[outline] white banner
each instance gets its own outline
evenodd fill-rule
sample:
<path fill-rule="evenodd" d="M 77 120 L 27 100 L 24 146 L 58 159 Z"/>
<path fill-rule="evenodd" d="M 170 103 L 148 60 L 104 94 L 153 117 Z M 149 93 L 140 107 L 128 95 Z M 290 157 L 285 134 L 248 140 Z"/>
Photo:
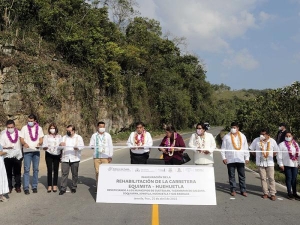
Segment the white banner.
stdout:
<path fill-rule="evenodd" d="M 97 198 L 96 202 L 101 203 L 119 203 L 142 204 L 158 204 L 181 205 L 216 205 L 216 196 L 214 170 L 214 167 L 196 166 L 187 166 L 183 165 L 179 166 L 151 165 L 132 165 L 110 164 L 101 164 L 99 168 L 98 186 L 97 193 Z"/>

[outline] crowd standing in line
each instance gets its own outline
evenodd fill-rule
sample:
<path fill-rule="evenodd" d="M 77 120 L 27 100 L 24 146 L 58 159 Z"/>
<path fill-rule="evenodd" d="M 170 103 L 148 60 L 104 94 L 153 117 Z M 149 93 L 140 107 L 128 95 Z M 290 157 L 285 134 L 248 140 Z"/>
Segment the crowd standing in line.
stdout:
<path fill-rule="evenodd" d="M 8 200 L 4 195 L 12 192 L 14 188 L 17 193 L 21 193 L 21 174 L 22 160 L 24 160 L 23 189 L 25 194 L 29 196 L 30 174 L 30 168 L 32 163 L 33 176 L 31 185 L 32 193 L 37 193 L 38 177 L 40 157 L 40 149 L 45 150 L 45 159 L 47 167 L 47 192 L 58 192 L 58 176 L 59 166 L 61 162 L 61 181 L 59 195 L 66 194 L 68 177 L 71 169 L 72 176 L 71 193 L 76 193 L 81 153 L 84 145 L 83 138 L 76 133 L 75 125 L 67 125 L 66 130 L 66 135 L 62 136 L 58 134 L 58 129 L 56 123 L 51 123 L 48 128 L 48 134 L 44 135 L 42 128 L 38 124 L 36 115 L 30 114 L 26 125 L 20 131 L 16 128 L 14 120 L 7 120 L 5 129 L 0 136 L 0 203 Z M 236 189 L 235 170 L 238 174 L 240 194 L 247 198 L 245 166 L 249 161 L 249 149 L 255 157 L 261 181 L 263 199 L 269 198 L 274 201 L 276 200 L 276 192 L 274 175 L 275 157 L 277 155 L 277 162 L 281 170 L 284 171 L 288 198 L 300 200 L 296 188 L 299 160 L 299 146 L 290 131 L 286 130 L 287 126 L 285 123 L 280 123 L 276 139 L 270 138 L 270 132 L 268 128 L 261 129 L 260 136 L 253 140 L 249 147 L 246 137 L 240 130 L 239 123 L 233 122 L 229 133 L 225 135 L 222 141 L 221 154 L 223 162 L 227 167 L 230 189 L 230 195 L 236 196 Z M 213 135 L 207 132 L 209 124 L 200 122 L 196 126 L 196 132 L 191 135 L 188 146 L 194 150 L 194 165 L 214 167 L 213 153 L 216 148 L 216 143 Z M 106 131 L 105 123 L 101 121 L 97 125 L 97 131 L 91 136 L 89 146 L 93 151 L 96 185 L 98 185 L 99 165 L 111 163 L 113 155 L 113 145 L 111 135 Z M 129 149 L 131 164 L 147 164 L 151 147 L 153 146 L 153 141 L 150 133 L 146 131 L 144 123 L 137 122 L 135 131 L 130 134 L 127 143 Z M 184 163 L 184 152 L 186 147 L 182 137 L 172 125 L 165 128 L 166 133 L 158 149 L 162 153 L 165 165 L 180 165 Z"/>

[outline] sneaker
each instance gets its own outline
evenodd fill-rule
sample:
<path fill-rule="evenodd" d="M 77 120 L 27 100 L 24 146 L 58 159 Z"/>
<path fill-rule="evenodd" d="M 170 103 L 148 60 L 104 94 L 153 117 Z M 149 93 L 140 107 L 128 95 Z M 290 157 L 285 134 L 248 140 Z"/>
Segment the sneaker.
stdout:
<path fill-rule="evenodd" d="M 295 200 L 300 200 L 300 196 L 297 194 L 292 195 L 294 196 Z"/>
<path fill-rule="evenodd" d="M 71 192 L 72 193 L 76 193 L 76 189 L 72 189 Z"/>
<path fill-rule="evenodd" d="M 66 191 L 61 190 L 59 193 L 59 195 L 61 195 L 65 194 Z"/>
<path fill-rule="evenodd" d="M 276 196 L 275 195 L 271 195 L 270 199 L 273 201 L 277 200 L 276 199 Z"/>
<path fill-rule="evenodd" d="M 36 188 L 31 190 L 34 192 L 32 193 L 37 193 L 38 192 Z"/>
<path fill-rule="evenodd" d="M 21 188 L 15 188 L 15 189 L 17 193 L 21 193 Z"/>
<path fill-rule="evenodd" d="M 24 194 L 27 195 L 31 194 L 30 193 L 29 190 L 24 190 Z"/>

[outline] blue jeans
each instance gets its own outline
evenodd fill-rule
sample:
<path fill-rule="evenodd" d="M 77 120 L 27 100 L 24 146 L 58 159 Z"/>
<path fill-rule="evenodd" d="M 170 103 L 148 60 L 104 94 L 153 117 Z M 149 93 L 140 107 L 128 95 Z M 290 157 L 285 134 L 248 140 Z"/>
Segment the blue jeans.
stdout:
<path fill-rule="evenodd" d="M 237 191 L 236 190 L 236 185 L 235 174 L 235 170 L 237 169 L 239 181 L 239 185 L 241 193 L 246 192 L 245 175 L 245 164 L 243 163 L 229 163 L 231 164 L 227 164 L 228 172 L 230 187 L 231 192 Z"/>
<path fill-rule="evenodd" d="M 38 181 L 39 164 L 40 158 L 40 152 L 27 152 L 29 153 L 24 153 L 24 169 L 23 182 L 23 186 L 24 190 L 29 190 L 30 174 L 30 169 L 31 163 L 32 161 L 33 169 L 33 174 L 32 185 L 32 189 L 37 189 Z"/>
<path fill-rule="evenodd" d="M 295 195 L 297 193 L 296 188 L 297 181 L 298 167 L 294 167 L 284 166 L 285 180 L 287 188 L 287 190 L 288 194 L 292 194 L 293 193 Z M 292 193 L 291 192 L 292 190 Z"/>

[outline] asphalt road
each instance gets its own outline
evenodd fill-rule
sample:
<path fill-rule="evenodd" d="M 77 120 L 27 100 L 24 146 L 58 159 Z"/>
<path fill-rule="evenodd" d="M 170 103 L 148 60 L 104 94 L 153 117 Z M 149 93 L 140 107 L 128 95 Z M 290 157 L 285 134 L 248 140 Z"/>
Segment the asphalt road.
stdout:
<path fill-rule="evenodd" d="M 41 157 L 38 192 L 37 194 L 24 195 L 24 193 L 18 194 L 15 192 L 9 195 L 9 202 L 5 203 L 0 203 L 0 224 L 6 224 L 11 225 L 18 224 L 27 225 L 31 224 L 40 225 L 54 225 L 59 224 L 66 225 L 70 224 L 75 225 L 80 224 L 121 225 L 125 224 L 132 225 L 148 225 L 152 224 L 152 205 L 110 204 L 101 204 L 95 202 L 96 194 L 95 180 L 93 162 L 91 159 L 92 153 L 90 150 L 84 150 L 82 160 L 79 169 L 80 178 L 77 193 L 73 194 L 69 192 L 62 196 L 57 193 L 46 193 L 46 170 L 43 156 Z M 258 224 L 299 224 L 300 201 L 289 201 L 286 197 L 286 191 L 284 187 L 277 186 L 278 194 L 278 200 L 274 201 L 261 199 L 261 189 L 259 176 L 250 171 L 246 171 L 246 178 L 248 198 L 238 195 L 233 199 L 229 194 L 229 187 L 226 167 L 222 162 L 221 157 L 219 152 L 215 152 L 214 156 L 215 160 L 215 172 L 216 184 L 217 206 L 182 206 L 160 205 L 159 208 L 160 225 L 177 225 L 185 224 L 189 225 L 210 224 L 230 224 L 234 225 L 249 224 L 253 225 Z M 128 149 L 117 149 L 114 154 L 113 163 L 120 164 L 126 164 L 130 162 Z M 160 152 L 153 148 L 150 157 L 158 159 L 160 156 Z M 209 131 L 215 135 L 219 132 L 219 128 L 213 128 Z M 190 134 L 184 134 L 183 136 L 187 145 Z M 155 141 L 155 145 L 159 144 L 160 141 Z M 188 164 L 192 164 L 193 158 L 192 159 Z M 121 145 L 125 143 L 119 143 L 116 145 Z M 188 151 L 190 156 L 194 155 Z"/>

